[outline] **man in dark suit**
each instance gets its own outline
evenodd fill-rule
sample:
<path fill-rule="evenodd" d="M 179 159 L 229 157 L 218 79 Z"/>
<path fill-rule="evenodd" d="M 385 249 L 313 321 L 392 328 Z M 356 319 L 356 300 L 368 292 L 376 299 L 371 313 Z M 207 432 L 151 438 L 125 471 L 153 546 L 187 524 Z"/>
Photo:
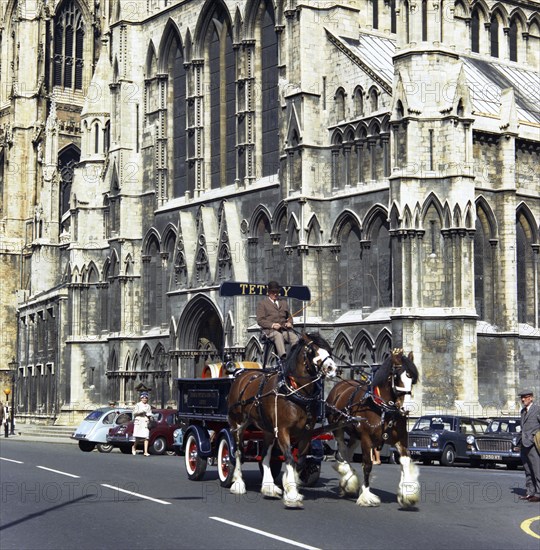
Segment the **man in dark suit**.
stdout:
<path fill-rule="evenodd" d="M 293 329 L 293 320 L 288 310 L 287 302 L 285 298 L 280 296 L 281 286 L 275 281 L 269 281 L 267 289 L 267 296 L 258 303 L 256 314 L 257 322 L 262 329 L 266 336 L 274 342 L 278 356 L 283 359 L 286 355 L 285 348 L 285 342 L 293 345 L 299 340 Z"/>
<path fill-rule="evenodd" d="M 532 390 L 524 390 L 519 393 L 523 407 L 521 410 L 521 457 L 525 472 L 526 480 L 526 495 L 519 498 L 530 502 L 540 502 L 540 454 L 535 445 L 534 436 L 540 429 L 540 406 L 534 403 Z"/>

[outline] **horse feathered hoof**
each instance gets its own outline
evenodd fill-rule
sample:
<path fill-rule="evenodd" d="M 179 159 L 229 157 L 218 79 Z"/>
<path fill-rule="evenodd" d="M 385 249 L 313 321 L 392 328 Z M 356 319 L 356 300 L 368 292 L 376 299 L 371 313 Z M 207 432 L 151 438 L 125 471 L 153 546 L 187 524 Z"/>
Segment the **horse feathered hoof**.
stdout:
<path fill-rule="evenodd" d="M 241 495 L 246 494 L 246 488 L 245 484 L 243 480 L 238 480 L 234 482 L 233 483 L 230 488 L 230 492 L 234 494 Z"/>
<path fill-rule="evenodd" d="M 304 507 L 302 498 L 298 498 L 297 499 L 293 499 L 287 500 L 288 499 L 283 500 L 285 508 L 290 509 L 303 509 Z"/>
<path fill-rule="evenodd" d="M 339 482 L 339 496 L 342 497 L 346 495 L 354 495 L 358 494 L 359 488 L 359 479 L 353 468 L 346 462 L 338 462 L 332 466 L 340 474 L 341 478 Z"/>
<path fill-rule="evenodd" d="M 263 484 L 261 491 L 262 495 L 267 498 L 281 498 L 283 494 L 283 490 L 274 484 Z"/>
<path fill-rule="evenodd" d="M 376 495 L 372 493 L 368 487 L 363 486 L 360 495 L 357 500 L 356 504 L 360 506 L 367 507 L 375 507 L 380 506 L 380 498 Z"/>
<path fill-rule="evenodd" d="M 415 506 L 419 503 L 420 497 L 420 486 L 418 482 L 410 482 L 408 483 L 403 483 L 400 487 L 400 493 L 398 493 L 398 504 L 403 508 L 411 508 Z"/>

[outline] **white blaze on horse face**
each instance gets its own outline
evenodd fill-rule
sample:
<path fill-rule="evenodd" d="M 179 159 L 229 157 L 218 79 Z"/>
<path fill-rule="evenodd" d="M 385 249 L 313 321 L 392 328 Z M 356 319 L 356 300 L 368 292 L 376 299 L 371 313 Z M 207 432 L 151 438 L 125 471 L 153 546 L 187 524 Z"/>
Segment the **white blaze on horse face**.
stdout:
<path fill-rule="evenodd" d="M 337 372 L 337 367 L 335 363 L 332 359 L 329 352 L 322 348 L 318 348 L 317 354 L 314 358 L 314 363 L 320 367 L 322 366 L 321 370 L 323 375 L 330 377 L 334 377 Z"/>
<path fill-rule="evenodd" d="M 399 377 L 401 381 L 401 386 L 396 386 L 395 389 L 396 391 L 401 392 L 406 394 L 410 394 L 412 390 L 412 379 L 409 374 L 405 371 L 403 371 L 401 375 Z"/>

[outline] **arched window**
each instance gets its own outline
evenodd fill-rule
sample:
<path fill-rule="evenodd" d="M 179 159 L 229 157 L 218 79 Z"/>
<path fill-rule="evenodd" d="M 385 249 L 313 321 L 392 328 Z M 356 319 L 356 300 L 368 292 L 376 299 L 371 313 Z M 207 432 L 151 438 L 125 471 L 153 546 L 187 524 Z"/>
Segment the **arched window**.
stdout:
<path fill-rule="evenodd" d="M 356 87 L 354 94 L 354 102 L 355 116 L 358 117 L 364 116 L 364 95 L 363 91 L 361 87 Z"/>
<path fill-rule="evenodd" d="M 372 0 L 372 20 L 374 30 L 379 28 L 379 11 L 378 0 Z"/>
<path fill-rule="evenodd" d="M 390 3 L 390 7 L 391 25 L 390 32 L 394 34 L 397 32 L 396 11 L 396 0 L 391 0 Z"/>
<path fill-rule="evenodd" d="M 97 154 L 99 153 L 99 138 L 100 130 L 99 123 L 97 122 L 93 124 L 94 136 L 94 153 Z"/>
<path fill-rule="evenodd" d="M 65 228 L 69 227 L 69 223 L 65 218 L 70 209 L 70 199 L 71 191 L 74 169 L 80 158 L 80 151 L 75 146 L 71 145 L 61 151 L 58 158 L 58 165 L 61 179 L 60 183 L 59 204 L 59 212 L 60 233 Z"/>
<path fill-rule="evenodd" d="M 479 53 L 480 51 L 480 23 L 478 9 L 473 9 L 471 16 L 471 48 L 472 52 Z"/>
<path fill-rule="evenodd" d="M 509 55 L 510 61 L 518 61 L 518 27 L 515 17 L 510 24 L 508 37 L 509 43 Z"/>
<path fill-rule="evenodd" d="M 527 219 L 523 214 L 519 214 L 517 219 L 516 232 L 517 249 L 516 260 L 516 276 L 518 308 L 518 322 L 535 326 L 535 309 L 539 305 L 534 303 L 535 295 L 538 296 L 538 290 L 535 294 L 535 265 L 532 246 L 533 242 L 533 235 L 531 225 Z"/>
<path fill-rule="evenodd" d="M 169 192 L 169 197 L 182 197 L 187 190 L 194 191 L 194 182 L 187 180 L 186 160 L 187 152 L 186 129 L 187 125 L 186 116 L 186 71 L 184 65 L 184 58 L 179 39 L 176 35 L 172 35 L 169 47 L 167 60 L 168 82 L 168 126 L 167 130 L 168 140 L 168 164 L 172 169 L 170 175 L 172 188 Z"/>
<path fill-rule="evenodd" d="M 208 62 L 210 125 L 210 182 L 211 188 L 218 188 L 233 183 L 235 179 L 236 135 L 235 102 L 235 63 L 230 23 L 227 17 L 220 10 L 216 10 L 208 28 L 206 39 L 206 51 Z"/>
<path fill-rule="evenodd" d="M 339 88 L 336 92 L 334 99 L 335 101 L 335 108 L 336 124 L 345 120 L 345 93 L 343 89 Z"/>
<path fill-rule="evenodd" d="M 428 15 L 427 0 L 422 0 L 422 41 L 427 41 L 428 37 Z"/>
<path fill-rule="evenodd" d="M 163 322 L 162 317 L 162 305 L 163 287 L 162 266 L 159 243 L 155 237 L 151 237 L 150 241 L 147 245 L 146 252 L 142 259 L 143 263 L 143 282 L 144 294 L 143 323 L 150 327 L 155 326 Z"/>
<path fill-rule="evenodd" d="M 336 294 L 338 298 L 337 308 L 344 312 L 350 309 L 361 309 L 363 304 L 362 295 L 361 250 L 360 244 L 361 236 L 360 228 L 355 224 L 351 222 L 342 230 L 339 257 L 339 270 L 338 279 L 336 288 L 339 289 Z"/>
<path fill-rule="evenodd" d="M 498 20 L 496 15 L 492 15 L 490 23 L 490 52 L 491 56 L 495 57 L 499 57 L 499 25 Z"/>
<path fill-rule="evenodd" d="M 83 62 L 83 51 L 85 28 L 83 19 L 79 7 L 73 0 L 69 0 L 61 9 L 55 19 L 54 30 L 52 69 L 53 77 L 53 85 L 75 90 L 82 90 Z"/>
<path fill-rule="evenodd" d="M 363 280 L 365 297 L 363 301 L 365 305 L 369 305 L 372 311 L 382 307 L 390 307 L 392 304 L 392 295 L 391 244 L 388 224 L 382 216 L 378 216 L 374 222 L 371 231 L 371 244 L 364 257 L 365 266 Z"/>
<path fill-rule="evenodd" d="M 261 75 L 261 102 L 257 107 L 260 111 L 262 134 L 262 177 L 277 173 L 279 161 L 279 151 L 278 110 L 279 105 L 278 88 L 278 44 L 275 29 L 275 18 L 272 1 L 267 0 L 262 2 L 259 8 L 256 40 L 260 57 Z"/>
<path fill-rule="evenodd" d="M 374 88 L 372 88 L 370 92 L 370 108 L 372 113 L 377 111 L 379 107 L 379 96 L 378 91 Z"/>
<path fill-rule="evenodd" d="M 477 212 L 476 229 L 474 239 L 474 286 L 475 304 L 476 312 L 480 319 L 485 320 L 495 325 L 496 321 L 494 317 L 494 282 L 493 278 L 496 272 L 494 269 L 494 250 L 489 241 L 490 232 L 489 223 L 487 216 L 483 209 L 479 208 Z"/>

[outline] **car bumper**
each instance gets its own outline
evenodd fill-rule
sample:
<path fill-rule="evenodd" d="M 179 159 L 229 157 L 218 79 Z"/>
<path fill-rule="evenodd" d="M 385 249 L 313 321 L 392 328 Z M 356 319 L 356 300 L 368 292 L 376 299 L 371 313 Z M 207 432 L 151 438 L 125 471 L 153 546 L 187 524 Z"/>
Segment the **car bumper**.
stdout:
<path fill-rule="evenodd" d="M 520 453 L 485 452 L 475 451 L 468 451 L 467 456 L 472 460 L 476 460 L 480 461 L 485 462 L 512 463 L 521 464 Z"/>
<path fill-rule="evenodd" d="M 438 448 L 437 449 L 427 448 L 420 448 L 409 448 L 409 452 L 412 458 L 423 458 L 436 459 L 440 457 L 442 453 L 442 450 Z"/>
<path fill-rule="evenodd" d="M 135 442 L 135 437 L 131 436 L 128 436 L 124 437 L 117 437 L 113 438 L 107 437 L 107 443 L 111 444 L 112 445 L 117 446 L 129 444 Z"/>

